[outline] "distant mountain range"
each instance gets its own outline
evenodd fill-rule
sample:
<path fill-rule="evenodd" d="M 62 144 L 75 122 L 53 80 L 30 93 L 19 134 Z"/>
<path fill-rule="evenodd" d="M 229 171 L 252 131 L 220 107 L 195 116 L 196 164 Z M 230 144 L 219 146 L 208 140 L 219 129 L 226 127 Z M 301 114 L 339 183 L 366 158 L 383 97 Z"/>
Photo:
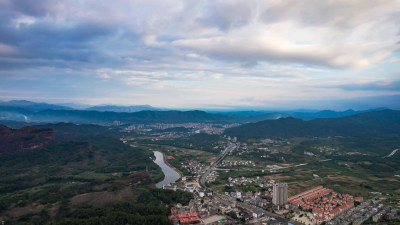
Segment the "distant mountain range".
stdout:
<path fill-rule="evenodd" d="M 23 100 L 11 100 L 13 101 L 4 102 L 0 102 L 0 106 L 3 107 L 11 107 L 28 109 L 33 110 L 44 110 L 48 109 L 59 110 L 72 110 L 73 108 L 65 106 L 59 105 L 50 104 L 44 103 L 39 103 Z"/>
<path fill-rule="evenodd" d="M 33 110 L 44 110 L 48 109 L 57 110 L 91 110 L 100 111 L 123 112 L 136 112 L 146 110 L 150 110 L 157 111 L 163 109 L 153 107 L 149 105 L 138 105 L 128 106 L 106 105 L 92 106 L 69 103 L 61 104 L 55 104 L 41 103 L 33 102 L 25 100 L 14 100 L 6 102 L 0 102 L 0 106 L 5 107 L 12 107 L 23 108 Z"/>
<path fill-rule="evenodd" d="M 230 116 L 217 114 L 212 114 L 201 111 L 143 111 L 130 113 L 114 112 L 105 111 L 107 112 L 80 110 L 54 110 L 50 109 L 37 111 L 21 108 L 0 107 L 0 120 L 34 122 L 32 123 L 46 122 L 44 123 L 53 122 L 92 123 L 109 123 L 115 121 L 119 121 L 125 123 L 175 123 L 198 122 L 230 122 L 234 120 Z"/>
<path fill-rule="evenodd" d="M 377 109 L 362 111 L 356 111 L 349 109 L 351 110 L 348 110 L 340 112 L 330 110 L 326 110 L 315 112 L 295 112 L 297 111 L 291 112 L 287 112 L 288 115 L 295 118 L 299 118 L 305 120 L 310 120 L 318 118 L 336 118 L 353 115 L 359 114 L 365 112 L 371 111 L 382 110 L 383 109 Z"/>
<path fill-rule="evenodd" d="M 340 136 L 363 137 L 383 136 L 400 137 L 400 111 L 385 109 L 387 110 L 374 111 L 338 118 L 322 118 L 305 121 L 301 119 L 297 119 L 292 117 L 282 118 L 275 120 L 269 120 L 253 123 L 249 123 L 236 127 L 225 130 L 225 134 L 231 136 L 235 136 L 240 139 L 259 138 L 277 138 L 300 137 L 317 137 Z"/>
<path fill-rule="evenodd" d="M 144 105 L 126 106 L 121 106 L 109 105 L 106 105 L 102 106 L 95 106 L 87 108 L 86 110 L 92 110 L 99 111 L 104 112 L 102 111 L 121 112 L 137 112 L 147 110 L 157 111 L 161 110 L 161 109 L 153 107 L 149 105 Z"/>
<path fill-rule="evenodd" d="M 298 118 L 304 120 L 310 120 L 318 118 L 337 118 L 347 116 L 354 115 L 366 112 L 375 111 L 379 111 L 387 108 L 378 108 L 376 109 L 366 110 L 360 111 L 356 111 L 351 109 L 344 111 L 322 110 L 323 111 L 309 110 L 287 111 L 270 112 L 268 111 L 248 111 L 228 112 L 224 112 L 224 114 L 240 117 L 244 118 L 244 122 L 256 122 L 266 120 L 272 120 L 289 117 Z"/>
<path fill-rule="evenodd" d="M 149 105 L 127 106 L 117 106 L 113 105 L 95 106 L 83 109 L 75 109 L 67 106 L 43 103 L 39 103 L 22 100 L 15 100 L 7 102 L 0 102 L 0 121 L 6 121 L 10 125 L 18 125 L 9 121 L 14 121 L 34 123 L 61 122 L 86 123 L 109 123 L 115 121 L 120 121 L 124 123 L 150 123 L 159 122 L 166 123 L 199 122 L 236 122 L 241 123 L 256 122 L 266 120 L 274 120 L 282 118 L 292 117 L 307 120 L 311 120 L 317 118 L 337 118 L 362 113 L 368 111 L 358 111 L 350 110 L 339 112 L 329 110 L 319 111 L 304 110 L 275 112 L 271 111 L 243 111 L 221 112 L 215 111 L 207 112 L 196 110 L 187 111 L 167 110 L 153 107 Z"/>

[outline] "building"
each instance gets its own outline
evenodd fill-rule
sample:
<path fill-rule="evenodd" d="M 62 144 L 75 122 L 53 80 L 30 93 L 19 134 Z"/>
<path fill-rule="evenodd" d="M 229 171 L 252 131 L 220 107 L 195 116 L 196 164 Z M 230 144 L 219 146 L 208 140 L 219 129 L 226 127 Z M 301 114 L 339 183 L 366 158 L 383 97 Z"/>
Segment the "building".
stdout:
<path fill-rule="evenodd" d="M 255 218 L 259 218 L 263 216 L 265 214 L 260 210 L 258 211 L 253 212 L 253 217 Z"/>
<path fill-rule="evenodd" d="M 363 197 L 355 197 L 354 200 L 361 203 L 362 201 L 363 203 Z"/>
<path fill-rule="evenodd" d="M 321 186 L 319 186 L 293 196 L 288 199 L 288 202 L 293 205 L 297 206 L 303 210 L 312 210 L 314 217 L 318 224 L 320 223 L 329 221 L 343 213 L 354 207 L 354 199 L 355 199 L 352 195 L 339 193 L 334 192 L 332 189 L 325 188 Z M 360 202 L 363 198 L 357 198 Z"/>
<path fill-rule="evenodd" d="M 169 218 L 171 222 L 175 224 L 179 222 L 179 224 L 187 224 L 198 223 L 200 220 L 197 214 L 195 213 L 183 213 L 179 214 L 177 208 L 173 207 L 171 209 L 171 214 L 172 214 Z"/>
<path fill-rule="evenodd" d="M 276 206 L 284 206 L 287 204 L 288 196 L 288 187 L 287 183 L 275 183 L 273 186 L 272 203 Z"/>

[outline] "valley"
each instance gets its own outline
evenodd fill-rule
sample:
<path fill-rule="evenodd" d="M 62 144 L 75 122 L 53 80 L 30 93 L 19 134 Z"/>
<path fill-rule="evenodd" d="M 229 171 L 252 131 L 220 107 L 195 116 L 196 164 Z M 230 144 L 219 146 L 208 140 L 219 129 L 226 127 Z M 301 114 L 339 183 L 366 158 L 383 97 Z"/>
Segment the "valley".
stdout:
<path fill-rule="evenodd" d="M 184 212 L 196 212 L 200 222 L 208 218 L 224 218 L 225 222 L 267 222 L 278 221 L 299 224 L 294 218 L 302 213 L 293 205 L 286 209 L 278 208 L 272 203 L 273 185 L 279 183 L 286 183 L 289 197 L 321 185 L 337 193 L 347 193 L 353 196 L 376 201 L 383 205 L 398 208 L 400 204 L 400 158 L 395 148 L 400 139 L 397 129 L 387 129 L 379 135 L 362 137 L 358 134 L 352 136 L 338 131 L 332 136 L 326 136 L 323 131 L 320 136 L 310 136 L 306 133 L 265 135 L 261 137 L 253 136 L 250 128 L 246 128 L 247 136 L 229 136 L 233 131 L 253 124 L 226 126 L 221 131 L 219 123 L 193 123 L 181 125 L 158 123 L 152 125 L 119 124 L 106 126 L 66 123 L 42 124 L 28 130 L 39 135 L 42 131 L 47 134 L 26 139 L 29 133 L 22 132 L 25 136 L 2 136 L 7 140 L 18 138 L 20 143 L 34 143 L 37 147 L 0 154 L 2 180 L 0 181 L 1 219 L 10 224 L 23 224 L 27 222 L 35 224 L 75 224 L 108 221 L 121 204 L 126 204 L 128 214 L 120 215 L 122 221 L 133 221 L 131 216 L 139 203 L 150 210 L 143 219 L 152 218 L 162 224 L 170 224 L 175 214 L 168 219 L 170 209 L 178 204 L 186 206 L 178 210 Z M 291 129 L 285 118 L 261 123 L 284 123 L 277 130 Z M 331 119 L 333 124 L 340 124 L 353 119 L 345 118 Z M 9 134 L 17 134 L 26 129 L 16 130 L 2 128 Z M 154 210 L 152 203 L 163 201 L 162 207 Z M 380 129 L 368 115 L 369 124 L 376 130 Z M 397 126 L 397 117 L 393 117 L 392 126 Z M 96 219 L 81 214 L 96 214 Z M 97 214 L 103 210 L 110 211 L 106 214 Z M 143 195 L 151 199 L 142 202 Z M 304 132 L 313 128 L 304 126 Z M 376 112 L 377 118 L 383 112 Z M 158 197 L 168 195 L 167 199 Z M 264 129 L 271 129 L 267 124 Z M 163 158 L 165 164 L 160 163 Z"/>

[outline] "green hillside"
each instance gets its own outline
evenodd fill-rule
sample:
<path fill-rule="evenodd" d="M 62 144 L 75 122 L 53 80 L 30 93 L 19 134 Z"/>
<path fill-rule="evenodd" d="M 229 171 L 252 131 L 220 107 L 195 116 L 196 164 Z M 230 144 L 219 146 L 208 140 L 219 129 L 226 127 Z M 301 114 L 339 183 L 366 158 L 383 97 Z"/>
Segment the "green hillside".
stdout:
<path fill-rule="evenodd" d="M 93 125 L 60 124 L 44 125 L 40 128 L 32 128 L 28 130 L 54 132 L 55 140 L 41 147 L 24 151 L 9 152 L 0 154 L 0 219 L 5 220 L 7 224 L 149 224 L 169 224 L 167 217 L 170 204 L 178 202 L 187 203 L 192 197 L 190 193 L 164 191 L 155 189 L 155 183 L 163 179 L 163 174 L 158 166 L 152 160 L 153 152 L 139 148 L 133 148 L 121 142 L 114 131 L 107 128 Z M 19 143 L 23 144 L 31 139 L 19 139 Z M 40 136 L 35 137 L 35 142 L 40 141 Z M 9 138 L 3 135 L 3 139 Z"/>
<path fill-rule="evenodd" d="M 254 138 L 281 138 L 304 137 L 317 137 L 340 136 L 361 137 L 365 138 L 378 136 L 381 137 L 400 137 L 400 111 L 390 110 L 383 110 L 381 111 L 375 111 L 339 118 L 317 119 L 306 121 L 290 117 L 276 120 L 267 120 L 255 123 L 250 123 L 228 129 L 225 132 L 226 135 L 239 137 L 239 140 Z"/>

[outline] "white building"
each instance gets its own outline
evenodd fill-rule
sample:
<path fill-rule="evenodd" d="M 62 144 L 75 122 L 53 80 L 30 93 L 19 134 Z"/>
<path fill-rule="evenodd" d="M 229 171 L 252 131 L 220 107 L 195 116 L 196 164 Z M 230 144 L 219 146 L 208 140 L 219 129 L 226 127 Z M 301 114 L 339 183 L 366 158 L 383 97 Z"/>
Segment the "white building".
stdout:
<path fill-rule="evenodd" d="M 239 198 L 239 200 L 242 196 L 240 191 L 237 191 L 236 194 L 236 198 Z"/>
<path fill-rule="evenodd" d="M 253 213 L 253 217 L 256 218 L 262 217 L 264 214 L 262 211 L 256 211 L 254 212 Z"/>

